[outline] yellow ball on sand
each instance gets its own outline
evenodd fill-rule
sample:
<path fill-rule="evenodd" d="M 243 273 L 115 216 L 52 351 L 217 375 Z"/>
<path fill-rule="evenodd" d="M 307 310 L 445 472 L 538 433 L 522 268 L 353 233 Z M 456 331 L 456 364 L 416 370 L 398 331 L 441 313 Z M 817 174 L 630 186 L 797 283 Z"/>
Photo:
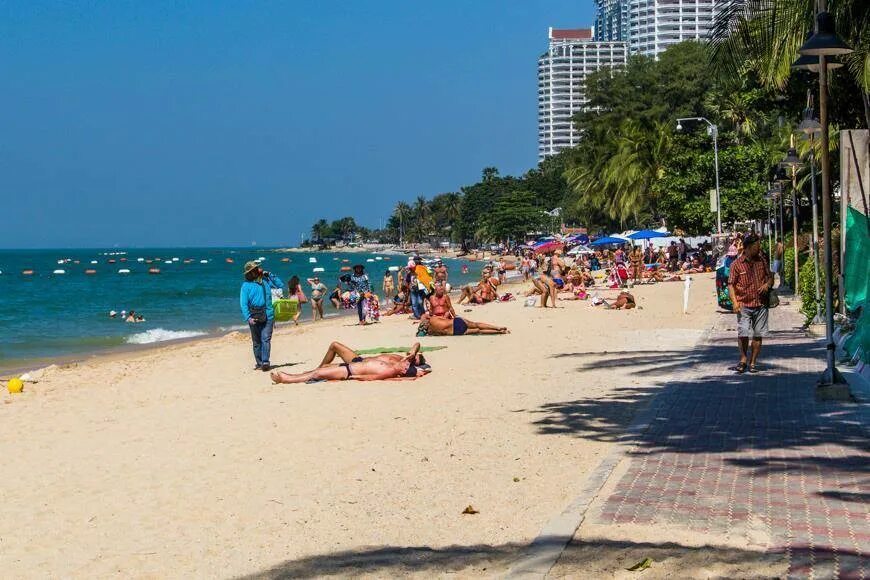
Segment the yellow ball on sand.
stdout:
<path fill-rule="evenodd" d="M 24 385 L 23 381 L 19 378 L 11 378 L 7 383 L 7 388 L 10 393 L 20 393 L 23 391 Z"/>

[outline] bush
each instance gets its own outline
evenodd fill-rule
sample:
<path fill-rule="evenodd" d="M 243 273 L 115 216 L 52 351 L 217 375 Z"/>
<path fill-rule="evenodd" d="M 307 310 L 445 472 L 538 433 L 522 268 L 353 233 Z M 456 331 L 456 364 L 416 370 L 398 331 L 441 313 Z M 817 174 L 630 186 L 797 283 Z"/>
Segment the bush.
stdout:
<path fill-rule="evenodd" d="M 786 285 L 790 288 L 794 289 L 794 250 L 792 246 L 788 246 L 784 249 L 783 258 L 783 262 L 781 266 L 783 279 Z"/>
<path fill-rule="evenodd" d="M 800 270 L 799 274 L 800 278 L 798 291 L 801 299 L 801 312 L 806 318 L 805 324 L 809 324 L 817 314 L 817 311 L 823 311 L 824 304 L 817 304 L 816 299 L 814 263 L 812 259 L 808 259 L 804 263 Z M 824 291 L 824 271 L 819 271 L 820 281 L 819 295 L 822 296 Z"/>

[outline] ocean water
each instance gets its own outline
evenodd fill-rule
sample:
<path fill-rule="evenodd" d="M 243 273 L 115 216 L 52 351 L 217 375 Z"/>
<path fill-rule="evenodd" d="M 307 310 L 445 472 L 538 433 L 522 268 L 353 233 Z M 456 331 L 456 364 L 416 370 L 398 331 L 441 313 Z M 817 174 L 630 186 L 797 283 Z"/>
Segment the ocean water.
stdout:
<path fill-rule="evenodd" d="M 243 265 L 246 261 L 261 258 L 264 269 L 274 272 L 286 283 L 293 274 L 303 279 L 313 275 L 313 268 L 322 266 L 321 280 L 328 286 L 337 281 L 341 268 L 360 263 L 365 265 L 374 289 L 379 289 L 384 272 L 388 267 L 405 265 L 406 257 L 399 255 L 373 254 L 346 254 L 325 252 L 283 253 L 268 249 L 201 248 L 115 249 L 109 250 L 0 250 L 0 368 L 22 368 L 45 362 L 139 345 L 245 329 L 238 304 Z M 461 275 L 461 261 L 445 259 L 453 285 L 473 280 L 480 268 L 473 268 L 468 275 Z M 146 322 L 133 324 L 108 317 L 109 310 L 132 310 L 144 315 Z M 330 304 L 326 306 L 327 315 L 337 313 Z M 35 271 L 30 277 L 21 274 L 26 268 Z M 160 274 L 149 274 L 148 269 L 160 268 Z M 86 275 L 85 269 L 96 269 L 96 275 Z M 130 274 L 118 274 L 121 269 L 128 269 Z M 304 317 L 311 317 L 306 305 Z"/>

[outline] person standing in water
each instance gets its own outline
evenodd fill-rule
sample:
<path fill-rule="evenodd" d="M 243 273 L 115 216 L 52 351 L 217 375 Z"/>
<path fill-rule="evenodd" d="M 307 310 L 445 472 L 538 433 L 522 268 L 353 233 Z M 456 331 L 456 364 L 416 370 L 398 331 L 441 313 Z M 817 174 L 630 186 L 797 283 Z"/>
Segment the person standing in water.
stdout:
<path fill-rule="evenodd" d="M 243 319 L 247 322 L 252 336 L 253 350 L 256 365 L 255 370 L 269 371 L 270 367 L 270 361 L 271 339 L 274 321 L 274 310 L 272 305 L 271 288 L 283 288 L 283 282 L 277 277 L 261 269 L 259 264 L 254 261 L 248 261 L 244 267 L 244 281 L 241 286 L 240 295 L 240 306 Z"/>
<path fill-rule="evenodd" d="M 313 319 L 315 322 L 318 318 L 323 319 L 324 317 L 323 304 L 324 296 L 328 289 L 327 286 L 320 281 L 319 277 L 316 276 L 307 280 L 311 289 L 311 296 Z"/>

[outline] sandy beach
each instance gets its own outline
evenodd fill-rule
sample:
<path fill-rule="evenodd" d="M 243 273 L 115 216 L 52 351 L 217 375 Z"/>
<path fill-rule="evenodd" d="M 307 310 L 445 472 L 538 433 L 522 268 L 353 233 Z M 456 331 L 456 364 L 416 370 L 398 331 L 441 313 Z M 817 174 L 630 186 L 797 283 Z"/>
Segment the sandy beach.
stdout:
<path fill-rule="evenodd" d="M 616 368 L 596 369 L 596 362 L 625 352 L 690 350 L 710 325 L 715 308 L 713 274 L 695 276 L 688 316 L 682 313 L 683 283 L 665 283 L 633 289 L 640 308 L 632 311 L 605 311 L 584 302 L 561 302 L 558 310 L 523 307 L 522 300 L 457 310 L 463 317 L 509 326 L 510 336 L 424 337 L 423 346 L 447 346 L 428 355 L 433 374 L 413 382 L 350 382 L 273 386 L 266 374 L 253 371 L 250 338 L 243 333 L 50 368 L 21 395 L 1 394 L 0 439 L 5 484 L 0 489 L 0 566 L 7 577 L 175 577 L 302 576 L 322 574 L 392 576 L 404 574 L 426 576 L 461 569 L 463 576 L 497 574 L 576 494 L 585 477 L 620 440 L 611 425 L 603 424 L 599 436 L 578 438 L 571 417 L 584 414 L 578 398 L 620 398 L 621 389 L 655 389 L 664 378 L 652 371 L 641 377 Z M 295 328 L 282 326 L 273 339 L 272 361 L 291 373 L 315 367 L 332 339 L 360 349 L 413 344 L 415 327 L 402 315 L 365 328 L 341 318 Z M 622 425 L 627 418 L 613 416 L 607 420 Z M 461 514 L 470 504 L 479 514 Z"/>

